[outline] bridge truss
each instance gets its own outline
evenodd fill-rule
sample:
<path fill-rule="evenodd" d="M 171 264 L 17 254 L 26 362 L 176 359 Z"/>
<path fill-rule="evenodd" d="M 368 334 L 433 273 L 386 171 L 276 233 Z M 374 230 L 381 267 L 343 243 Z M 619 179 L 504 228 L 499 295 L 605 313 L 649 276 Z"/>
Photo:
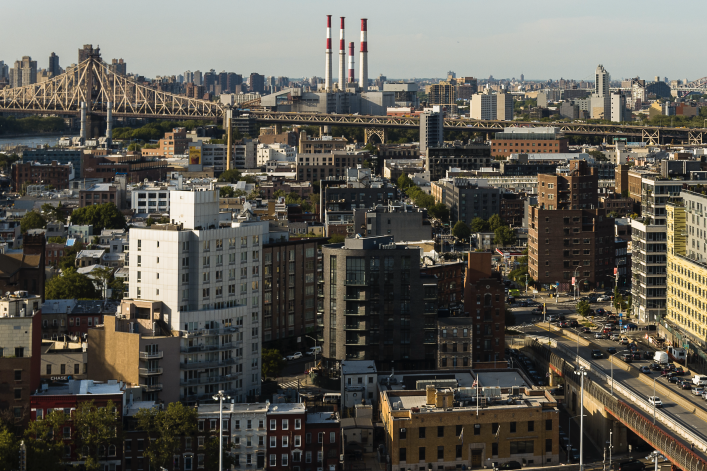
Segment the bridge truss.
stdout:
<path fill-rule="evenodd" d="M 65 115 L 79 114 L 81 102 L 86 102 L 88 113 L 102 115 L 106 113 L 107 103 L 111 101 L 113 108 L 113 115 L 117 117 L 149 117 L 179 119 L 220 119 L 223 114 L 223 108 L 217 103 L 167 93 L 137 82 L 130 78 L 113 72 L 106 63 L 101 60 L 99 55 L 94 54 L 73 68 L 69 68 L 66 72 L 44 82 L 16 88 L 7 88 L 0 90 L 0 111 L 32 114 Z"/>

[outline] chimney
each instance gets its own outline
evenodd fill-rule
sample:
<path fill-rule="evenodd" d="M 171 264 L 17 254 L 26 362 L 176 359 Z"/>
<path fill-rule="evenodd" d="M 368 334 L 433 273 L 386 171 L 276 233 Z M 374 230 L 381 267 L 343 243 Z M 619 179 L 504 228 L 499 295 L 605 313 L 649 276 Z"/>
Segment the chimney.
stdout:
<path fill-rule="evenodd" d="M 349 46 L 349 54 L 348 77 L 348 83 L 350 84 L 354 84 L 355 82 L 354 63 L 354 43 L 350 41 Z"/>
<path fill-rule="evenodd" d="M 368 86 L 368 82 L 367 43 L 367 19 L 361 19 L 361 29 L 360 52 L 360 63 L 359 82 L 359 86 L 363 92 L 367 91 Z"/>
<path fill-rule="evenodd" d="M 339 65 L 339 71 L 338 76 L 339 84 L 339 88 L 342 92 L 346 87 L 346 51 L 344 35 L 344 29 L 345 17 L 340 17 L 340 42 Z"/>
<path fill-rule="evenodd" d="M 326 59 L 325 82 L 325 91 L 327 92 L 331 91 L 332 81 L 332 60 L 331 37 L 331 15 L 327 15 L 327 28 L 326 51 Z"/>
<path fill-rule="evenodd" d="M 87 116 L 87 108 L 85 102 L 81 102 L 80 115 L 80 137 L 82 141 L 85 141 L 87 136 L 87 122 L 86 124 Z"/>

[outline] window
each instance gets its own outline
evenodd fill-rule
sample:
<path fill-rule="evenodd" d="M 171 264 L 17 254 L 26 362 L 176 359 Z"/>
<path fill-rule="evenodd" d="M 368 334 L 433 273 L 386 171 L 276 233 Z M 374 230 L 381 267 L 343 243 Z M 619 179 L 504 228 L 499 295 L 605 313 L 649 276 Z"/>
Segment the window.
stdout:
<path fill-rule="evenodd" d="M 281 462 L 282 466 L 288 466 L 288 454 L 282 454 L 281 457 Z"/>
<path fill-rule="evenodd" d="M 21 381 L 22 379 L 22 370 L 15 370 L 14 373 L 14 377 L 15 381 Z"/>
<path fill-rule="evenodd" d="M 534 441 L 530 440 L 531 441 L 516 441 L 510 443 L 510 455 L 517 454 L 534 453 Z"/>
<path fill-rule="evenodd" d="M 516 422 L 510 422 L 510 433 L 516 433 Z"/>
<path fill-rule="evenodd" d="M 437 429 L 437 436 L 440 437 L 444 437 L 444 426 L 438 426 Z"/>
<path fill-rule="evenodd" d="M 399 431 L 399 439 L 406 439 L 407 437 L 407 429 L 405 428 L 400 428 Z"/>
<path fill-rule="evenodd" d="M 438 446 L 437 449 L 437 459 L 439 460 L 444 459 L 444 446 Z"/>
<path fill-rule="evenodd" d="M 480 435 L 480 433 L 481 427 L 480 429 L 480 424 L 475 424 L 474 427 L 474 435 Z"/>
<path fill-rule="evenodd" d="M 300 430 L 301 428 L 301 419 L 295 419 L 294 423 L 295 429 L 296 430 Z"/>
<path fill-rule="evenodd" d="M 546 453 L 552 453 L 553 443 L 552 439 L 546 439 L 545 445 L 545 449 Z"/>
<path fill-rule="evenodd" d="M 418 452 L 418 461 L 425 461 L 425 447 L 419 447 Z"/>
<path fill-rule="evenodd" d="M 275 448 L 277 445 L 277 438 L 276 436 L 273 436 L 269 437 L 269 444 L 270 448 Z"/>
<path fill-rule="evenodd" d="M 456 458 L 462 458 L 462 445 L 456 445 Z"/>
<path fill-rule="evenodd" d="M 547 419 L 546 422 L 546 430 L 548 430 L 548 431 L 553 429 L 552 424 L 552 419 Z"/>
<path fill-rule="evenodd" d="M 336 443 L 336 432 L 330 432 L 330 438 L 329 443 Z"/>
<path fill-rule="evenodd" d="M 406 448 L 400 448 L 399 451 L 399 460 L 402 461 L 406 461 Z"/>
<path fill-rule="evenodd" d="M 289 436 L 285 435 L 283 436 L 282 437 L 282 447 L 285 448 L 289 446 Z"/>
<path fill-rule="evenodd" d="M 498 454 L 498 442 L 493 442 L 492 445 L 492 454 L 493 456 L 497 456 Z"/>
<path fill-rule="evenodd" d="M 274 454 L 270 454 L 269 457 L 269 464 L 272 468 L 273 467 L 277 466 L 277 462 L 276 455 Z"/>
<path fill-rule="evenodd" d="M 533 432 L 534 430 L 534 421 L 528 421 L 528 432 Z"/>

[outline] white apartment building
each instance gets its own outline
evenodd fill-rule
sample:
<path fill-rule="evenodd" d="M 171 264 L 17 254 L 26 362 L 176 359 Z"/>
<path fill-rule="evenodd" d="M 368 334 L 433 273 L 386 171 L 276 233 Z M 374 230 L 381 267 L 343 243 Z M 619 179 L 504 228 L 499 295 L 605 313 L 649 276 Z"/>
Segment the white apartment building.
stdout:
<path fill-rule="evenodd" d="M 238 403 L 260 394 L 260 352 L 259 333 L 261 313 L 260 271 L 262 247 L 263 224 L 233 223 L 230 228 L 219 225 L 219 200 L 217 190 L 185 191 L 170 191 L 170 224 L 130 229 L 129 298 L 161 304 L 161 320 L 180 337 L 180 398 L 188 402 L 205 398 L 219 390 L 225 390 Z M 219 377 L 219 383 L 204 384 L 205 377 Z"/>
<path fill-rule="evenodd" d="M 513 120 L 514 107 L 513 102 L 513 95 L 506 93 L 492 93 L 488 89 L 483 92 L 472 95 L 470 107 L 470 116 L 472 119 L 487 120 Z"/>
<path fill-rule="evenodd" d="M 169 212 L 170 188 L 166 186 L 142 186 L 133 189 L 131 193 L 131 208 L 136 216 L 155 213 L 163 214 Z"/>
<path fill-rule="evenodd" d="M 280 143 L 276 143 L 272 144 L 257 144 L 257 166 L 262 167 L 272 161 L 283 162 L 290 162 L 295 163 L 297 155 L 296 149 L 286 144 Z"/>

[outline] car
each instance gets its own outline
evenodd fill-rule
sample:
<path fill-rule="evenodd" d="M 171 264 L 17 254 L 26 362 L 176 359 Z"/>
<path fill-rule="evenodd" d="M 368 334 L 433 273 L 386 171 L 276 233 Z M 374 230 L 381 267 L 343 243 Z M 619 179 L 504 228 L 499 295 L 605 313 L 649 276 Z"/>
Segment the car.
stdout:
<path fill-rule="evenodd" d="M 643 358 L 646 359 L 650 359 L 654 356 L 648 351 L 643 351 L 642 354 Z"/>
<path fill-rule="evenodd" d="M 591 353 L 592 358 L 595 359 L 601 358 L 603 357 L 603 353 L 599 350 L 592 350 Z"/>
<path fill-rule="evenodd" d="M 585 301 L 589 302 L 590 298 L 586 296 L 585 296 L 578 298 L 578 301 Z"/>
<path fill-rule="evenodd" d="M 707 400 L 707 389 L 705 389 L 702 395 L 702 398 L 706 400 Z"/>
<path fill-rule="evenodd" d="M 628 323 L 624 325 L 624 329 L 631 330 L 637 330 L 638 328 L 638 326 L 636 324 L 632 323 Z"/>
<path fill-rule="evenodd" d="M 509 462 L 502 463 L 498 465 L 498 469 L 511 470 L 515 470 L 522 469 L 522 465 L 519 462 L 515 461 L 507 461 Z"/>
<path fill-rule="evenodd" d="M 604 316 L 606 313 L 606 311 L 602 308 L 597 308 L 595 311 L 597 316 Z"/>
<path fill-rule="evenodd" d="M 676 376 L 671 376 L 673 377 L 668 377 L 667 380 L 670 383 L 674 383 L 676 384 L 680 382 L 680 378 Z"/>
<path fill-rule="evenodd" d="M 645 463 L 637 459 L 625 459 L 616 461 L 612 464 L 611 471 L 643 471 L 646 466 Z"/>
<path fill-rule="evenodd" d="M 582 333 L 591 333 L 591 329 L 588 327 L 583 327 L 581 330 Z"/>
<path fill-rule="evenodd" d="M 683 376 L 684 375 L 689 373 L 681 367 L 676 367 L 674 371 L 677 375 Z"/>
<path fill-rule="evenodd" d="M 640 361 L 641 359 L 641 354 L 638 352 L 633 352 L 632 355 L 634 361 Z"/>
<path fill-rule="evenodd" d="M 662 407 L 662 402 L 658 396 L 651 396 L 648 398 L 648 402 L 656 407 Z"/>
<path fill-rule="evenodd" d="M 569 461 L 574 462 L 578 462 L 579 460 L 579 453 L 577 449 L 578 448 L 572 448 L 567 450 L 568 454 L 568 457 Z"/>
<path fill-rule="evenodd" d="M 313 346 L 315 347 L 310 347 L 310 349 L 304 355 L 311 356 L 321 355 L 322 351 L 322 350 L 321 346 Z M 510 351 L 506 353 L 510 353 Z"/>
<path fill-rule="evenodd" d="M 513 348 L 510 349 L 510 354 L 513 356 L 518 356 L 520 350 Z"/>
<path fill-rule="evenodd" d="M 679 382 L 679 387 L 684 390 L 689 389 L 690 389 L 694 386 L 688 381 L 686 380 Z"/>
<path fill-rule="evenodd" d="M 632 360 L 632 355 L 629 353 L 623 353 L 621 356 L 621 360 L 622 360 L 627 363 L 631 363 L 633 359 Z"/>
<path fill-rule="evenodd" d="M 672 371 L 667 367 L 662 367 L 661 373 L 669 377 L 675 376 L 676 375 L 671 373 L 676 373 Z"/>
<path fill-rule="evenodd" d="M 643 366 L 638 370 L 642 373 L 646 374 L 650 374 L 651 373 L 651 369 L 647 366 Z"/>
<path fill-rule="evenodd" d="M 691 390 L 692 394 L 698 396 L 702 396 L 702 395 L 704 392 L 705 391 L 703 387 L 693 387 Z"/>
<path fill-rule="evenodd" d="M 290 361 L 302 358 L 303 356 L 304 355 L 300 352 L 297 352 L 290 355 L 287 355 L 283 360 Z"/>
<path fill-rule="evenodd" d="M 619 342 L 622 345 L 627 345 L 629 344 L 629 340 L 625 337 L 624 337 L 620 339 Z"/>
<path fill-rule="evenodd" d="M 543 312 L 543 308 L 541 307 L 537 307 L 535 308 L 530 312 L 535 313 L 541 313 Z"/>
<path fill-rule="evenodd" d="M 596 340 L 597 339 L 605 339 L 607 335 L 603 332 L 596 332 L 594 336 Z"/>
<path fill-rule="evenodd" d="M 619 334 L 612 334 L 610 338 L 613 341 L 619 341 L 620 339 L 620 338 Z"/>
<path fill-rule="evenodd" d="M 610 296 L 602 295 L 597 297 L 597 302 L 605 302 L 610 301 Z"/>
<path fill-rule="evenodd" d="M 568 323 L 569 327 L 574 328 L 579 327 L 579 323 L 575 320 L 569 320 Z"/>
<path fill-rule="evenodd" d="M 595 303 L 597 302 L 597 298 L 595 297 L 589 297 L 589 298 L 588 302 L 591 303 Z"/>
<path fill-rule="evenodd" d="M 609 347 L 608 349 L 607 347 L 607 352 L 612 355 L 617 353 L 617 349 L 614 347 Z"/>
<path fill-rule="evenodd" d="M 558 324 L 559 327 L 564 328 L 565 328 L 569 327 L 569 323 L 566 321 L 560 321 Z"/>
<path fill-rule="evenodd" d="M 550 315 L 547 317 L 547 321 L 550 322 L 555 322 L 559 320 L 559 316 L 555 315 Z"/>
<path fill-rule="evenodd" d="M 656 363 L 652 363 L 648 366 L 654 371 L 662 371 L 662 367 L 660 364 Z"/>

